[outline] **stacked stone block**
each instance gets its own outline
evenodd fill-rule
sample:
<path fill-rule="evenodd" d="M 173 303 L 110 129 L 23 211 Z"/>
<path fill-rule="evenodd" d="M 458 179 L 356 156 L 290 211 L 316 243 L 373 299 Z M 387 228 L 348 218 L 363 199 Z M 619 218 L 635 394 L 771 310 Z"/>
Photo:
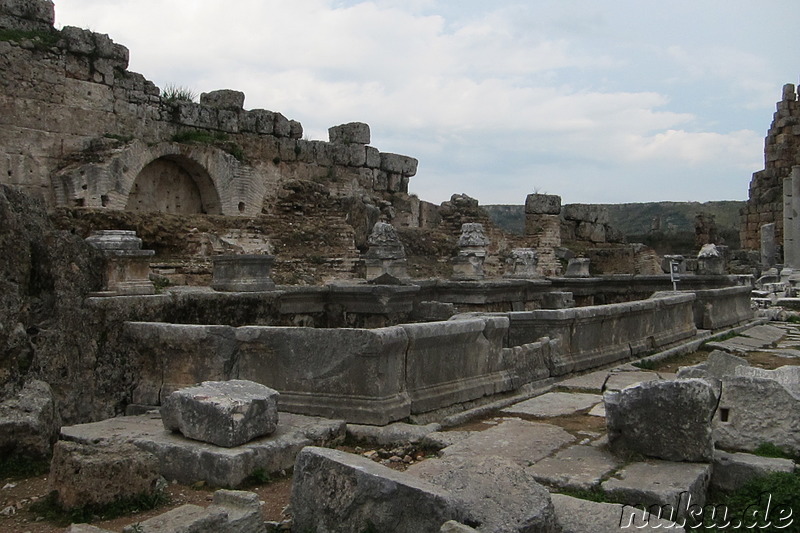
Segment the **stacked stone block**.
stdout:
<path fill-rule="evenodd" d="M 525 212 L 525 234 L 529 241 L 530 247 L 536 249 L 539 255 L 538 270 L 540 275 L 547 276 L 558 275 L 561 271 L 561 266 L 555 255 L 555 249 L 561 246 L 561 223 L 560 219 L 561 205 L 561 199 L 558 195 L 531 194 L 526 197 Z"/>
<path fill-rule="evenodd" d="M 755 250 L 759 249 L 760 243 L 759 231 L 761 226 L 774 223 L 776 242 L 783 242 L 783 180 L 790 175 L 792 166 L 800 164 L 800 109 L 795 85 L 788 84 L 783 87 L 782 100 L 777 103 L 777 108 L 765 140 L 765 168 L 753 174 L 749 189 L 749 199 L 741 214 L 741 243 L 743 248 Z"/>

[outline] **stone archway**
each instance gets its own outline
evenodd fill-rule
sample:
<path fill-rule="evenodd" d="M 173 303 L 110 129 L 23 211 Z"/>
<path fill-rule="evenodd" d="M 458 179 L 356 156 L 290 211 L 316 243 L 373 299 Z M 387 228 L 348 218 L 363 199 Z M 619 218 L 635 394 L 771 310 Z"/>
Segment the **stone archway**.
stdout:
<path fill-rule="evenodd" d="M 125 210 L 136 212 L 160 212 L 176 214 L 222 214 L 220 198 L 212 179 L 206 169 L 191 159 L 175 154 L 158 158 L 145 165 L 134 180 L 127 199 Z"/>

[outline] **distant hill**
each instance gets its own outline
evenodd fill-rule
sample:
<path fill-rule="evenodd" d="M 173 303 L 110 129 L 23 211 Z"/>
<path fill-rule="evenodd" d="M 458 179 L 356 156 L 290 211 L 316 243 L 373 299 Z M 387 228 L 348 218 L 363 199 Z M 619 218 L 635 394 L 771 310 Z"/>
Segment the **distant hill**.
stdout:
<path fill-rule="evenodd" d="M 644 236 L 656 229 L 665 234 L 689 233 L 694 234 L 694 226 L 695 216 L 700 213 L 714 216 L 718 231 L 729 240 L 739 231 L 739 211 L 745 205 L 745 201 L 714 201 L 705 203 L 693 202 L 662 202 L 615 204 L 598 204 L 608 209 L 611 226 L 622 232 L 627 238 Z M 483 208 L 488 212 L 491 219 L 499 226 L 510 233 L 524 234 L 524 205 L 484 205 Z"/>

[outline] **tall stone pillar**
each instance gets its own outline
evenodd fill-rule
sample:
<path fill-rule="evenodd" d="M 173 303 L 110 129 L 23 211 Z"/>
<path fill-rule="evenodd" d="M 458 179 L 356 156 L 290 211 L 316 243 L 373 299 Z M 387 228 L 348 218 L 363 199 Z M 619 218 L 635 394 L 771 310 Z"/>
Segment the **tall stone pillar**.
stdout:
<path fill-rule="evenodd" d="M 561 199 L 558 195 L 532 194 L 527 196 L 525 207 L 525 234 L 530 243 L 530 247 L 535 249 L 538 254 L 538 274 L 545 276 L 554 276 L 561 274 L 561 265 L 555 255 L 555 249 L 561 246 L 561 225 L 560 221 Z"/>
<path fill-rule="evenodd" d="M 790 175 L 784 179 L 783 185 L 784 197 L 784 269 L 781 273 L 781 281 L 797 281 L 791 278 L 798 277 L 800 266 L 800 166 L 794 166 Z"/>
<path fill-rule="evenodd" d="M 760 232 L 761 256 L 761 267 L 763 271 L 770 269 L 775 266 L 777 262 L 776 257 L 777 252 L 775 238 L 775 223 L 761 225 Z"/>

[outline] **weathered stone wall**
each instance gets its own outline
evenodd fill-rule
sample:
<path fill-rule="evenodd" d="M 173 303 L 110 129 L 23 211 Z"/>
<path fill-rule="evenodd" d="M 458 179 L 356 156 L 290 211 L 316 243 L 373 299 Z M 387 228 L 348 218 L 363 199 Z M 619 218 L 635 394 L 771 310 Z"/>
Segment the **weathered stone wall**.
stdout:
<path fill-rule="evenodd" d="M 112 42 L 109 36 L 69 26 L 58 32 L 52 28 L 53 3 L 47 0 L 3 0 L 0 4 L 0 25 L 41 32 L 0 42 L 0 183 L 13 185 L 44 201 L 48 207 L 63 206 L 252 216 L 268 209 L 284 181 L 305 180 L 320 182 L 334 195 L 361 197 L 366 194 L 383 216 L 397 225 L 418 225 L 420 204 L 407 195 L 409 179 L 417 172 L 416 158 L 381 152 L 370 145 L 369 126 L 357 122 L 330 129 L 331 142 L 304 140 L 302 125 L 276 112 L 260 109 L 245 111 L 243 93 L 227 90 L 203 94 L 200 103 L 170 97 L 141 75 L 127 70 L 129 52 L 125 47 Z M 149 179 L 154 173 L 170 182 L 170 191 L 182 198 L 180 205 L 162 205 L 154 200 L 167 191 Z M 401 208 L 388 209 L 396 197 Z"/>
<path fill-rule="evenodd" d="M 561 197 L 554 195 L 532 194 L 527 196 L 525 207 L 525 235 L 529 242 L 529 246 L 537 250 L 539 257 L 537 271 L 546 276 L 560 275 L 562 268 L 555 255 L 555 249 L 561 246 L 561 224 L 560 220 L 561 206 Z"/>
<path fill-rule="evenodd" d="M 742 212 L 740 236 L 742 249 L 758 250 L 760 246 L 759 228 L 765 224 L 775 223 L 775 240 L 780 243 L 783 238 L 783 180 L 791 174 L 792 166 L 800 164 L 800 106 L 796 89 L 793 84 L 788 84 L 783 87 L 783 96 L 779 102 L 765 140 L 765 168 L 753 174 L 749 189 L 749 198 Z"/>
<path fill-rule="evenodd" d="M 624 242 L 624 235 L 610 226 L 610 222 L 608 209 L 602 206 L 587 204 L 569 204 L 563 206 L 561 210 L 561 240 L 567 242 L 582 241 L 594 244 L 611 243 L 619 243 Z"/>

